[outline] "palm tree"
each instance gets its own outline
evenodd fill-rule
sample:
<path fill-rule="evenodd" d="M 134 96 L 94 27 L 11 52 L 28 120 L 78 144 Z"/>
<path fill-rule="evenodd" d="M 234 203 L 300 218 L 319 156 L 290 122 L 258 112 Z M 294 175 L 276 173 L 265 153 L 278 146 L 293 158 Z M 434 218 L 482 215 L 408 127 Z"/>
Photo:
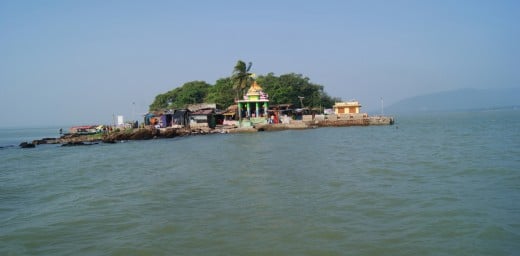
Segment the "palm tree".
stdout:
<path fill-rule="evenodd" d="M 239 60 L 235 66 L 233 72 L 232 78 L 233 84 L 233 89 L 236 91 L 237 95 L 237 100 L 241 98 L 239 97 L 243 92 L 250 84 L 252 79 L 251 77 L 252 73 L 248 73 L 251 68 L 252 64 L 250 61 L 247 66 L 245 62 Z"/>
<path fill-rule="evenodd" d="M 252 73 L 249 73 L 250 67 L 251 69 L 252 64 L 250 61 L 247 66 L 245 62 L 239 60 L 235 66 L 233 72 L 232 78 L 233 84 L 233 88 L 236 92 L 237 97 L 236 95 L 237 102 L 240 98 L 240 95 L 242 95 L 245 88 L 249 86 L 251 82 L 252 78 L 251 77 Z M 241 111 L 240 107 L 238 108 L 239 114 L 238 112 L 239 118 L 239 122 L 242 123 L 242 118 Z M 238 101 L 237 104 L 239 104 Z"/>

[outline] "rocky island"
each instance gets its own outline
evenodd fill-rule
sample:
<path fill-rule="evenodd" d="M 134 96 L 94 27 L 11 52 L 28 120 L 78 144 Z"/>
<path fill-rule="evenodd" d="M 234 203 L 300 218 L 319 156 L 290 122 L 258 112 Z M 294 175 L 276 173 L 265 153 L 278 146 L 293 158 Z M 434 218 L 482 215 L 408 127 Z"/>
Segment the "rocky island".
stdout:
<path fill-rule="evenodd" d="M 355 115 L 327 115 L 329 116 L 318 115 L 310 116 L 304 116 L 304 120 L 293 120 L 289 122 L 273 124 L 265 123 L 257 124 L 247 127 L 240 127 L 233 125 L 218 125 L 213 128 L 207 126 L 187 127 L 171 127 L 159 128 L 150 125 L 138 128 L 116 129 L 108 131 L 91 134 L 84 134 L 74 133 L 66 134 L 58 138 L 44 138 L 30 142 L 22 142 L 19 146 L 22 148 L 33 148 L 37 145 L 48 144 L 60 144 L 63 146 L 77 146 L 92 145 L 100 143 L 114 143 L 131 140 L 145 140 L 167 138 L 172 138 L 176 137 L 215 134 L 244 133 L 268 131 L 276 131 L 296 129 L 308 129 L 324 127 L 339 127 L 358 126 L 381 125 L 392 125 L 394 121 L 393 117 L 381 116 Z"/>

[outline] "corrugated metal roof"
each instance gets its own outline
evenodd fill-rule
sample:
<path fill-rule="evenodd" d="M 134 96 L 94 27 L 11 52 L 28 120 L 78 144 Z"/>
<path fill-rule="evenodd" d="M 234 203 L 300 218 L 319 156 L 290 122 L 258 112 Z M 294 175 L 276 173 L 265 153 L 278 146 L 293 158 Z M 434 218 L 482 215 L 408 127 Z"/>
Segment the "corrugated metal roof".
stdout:
<path fill-rule="evenodd" d="M 214 109 L 202 109 L 191 113 L 191 115 L 206 115 L 214 113 Z"/>

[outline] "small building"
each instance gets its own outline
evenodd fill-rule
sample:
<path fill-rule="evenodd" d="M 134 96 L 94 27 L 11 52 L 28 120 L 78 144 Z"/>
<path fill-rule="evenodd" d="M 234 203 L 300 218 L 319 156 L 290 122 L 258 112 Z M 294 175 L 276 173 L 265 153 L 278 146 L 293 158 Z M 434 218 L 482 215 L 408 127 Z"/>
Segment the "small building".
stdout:
<path fill-rule="evenodd" d="M 193 128 L 201 128 L 205 127 L 214 128 L 216 127 L 216 124 L 215 109 L 209 108 L 207 109 L 201 109 L 190 113 L 190 127 Z"/>
<path fill-rule="evenodd" d="M 235 104 L 230 106 L 222 113 L 223 117 L 223 125 L 238 126 L 238 121 L 237 123 L 236 118 L 238 111 L 238 105 Z"/>
<path fill-rule="evenodd" d="M 158 122 L 156 118 L 155 120 L 156 115 L 153 113 L 148 113 L 144 115 L 144 124 L 147 125 L 155 125 L 156 122 Z"/>
<path fill-rule="evenodd" d="M 172 118 L 173 114 L 169 111 L 164 113 L 158 117 L 159 119 L 159 127 L 162 128 L 170 127 L 172 124 Z"/>
<path fill-rule="evenodd" d="M 336 102 L 334 106 L 333 105 L 334 113 L 337 114 L 359 114 L 361 106 L 358 101 L 348 101 L 346 102 Z"/>
<path fill-rule="evenodd" d="M 189 121 L 190 111 L 187 109 L 178 109 L 174 111 L 174 112 L 171 119 L 172 119 L 171 124 L 172 122 L 172 127 L 181 128 L 190 126 L 189 125 Z"/>
<path fill-rule="evenodd" d="M 175 110 L 167 110 L 151 112 L 144 115 L 144 125 L 150 125 L 158 128 L 177 127 L 175 128 L 189 127 L 189 115 L 190 111 L 187 109 L 177 109 Z"/>

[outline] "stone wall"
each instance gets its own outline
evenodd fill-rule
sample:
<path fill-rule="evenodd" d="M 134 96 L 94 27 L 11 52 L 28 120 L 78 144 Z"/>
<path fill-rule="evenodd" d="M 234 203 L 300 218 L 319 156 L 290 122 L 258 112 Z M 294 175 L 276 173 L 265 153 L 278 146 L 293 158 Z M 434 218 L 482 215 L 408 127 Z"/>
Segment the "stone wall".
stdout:
<path fill-rule="evenodd" d="M 394 121 L 393 117 L 383 116 L 373 116 L 369 117 L 369 125 L 390 125 L 394 123 Z"/>

